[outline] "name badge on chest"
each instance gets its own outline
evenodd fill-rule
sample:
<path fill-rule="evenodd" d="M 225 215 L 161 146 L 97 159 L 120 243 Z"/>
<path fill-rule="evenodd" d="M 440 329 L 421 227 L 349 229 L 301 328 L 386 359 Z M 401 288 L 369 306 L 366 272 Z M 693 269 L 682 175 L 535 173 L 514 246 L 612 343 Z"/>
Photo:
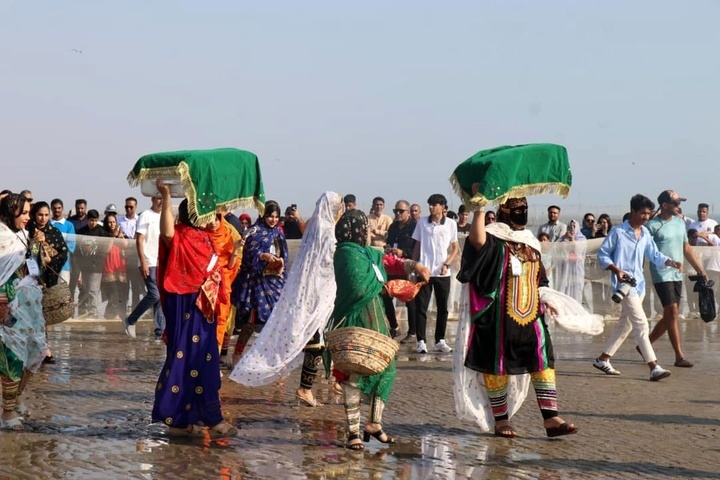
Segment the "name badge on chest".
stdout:
<path fill-rule="evenodd" d="M 28 269 L 28 273 L 32 276 L 38 277 L 41 275 L 39 267 L 35 259 L 33 258 L 28 258 L 30 259 L 26 259 L 26 265 Z"/>
<path fill-rule="evenodd" d="M 511 271 L 513 276 L 517 277 L 521 276 L 523 271 L 522 267 L 522 263 L 520 261 L 516 256 L 512 255 L 511 254 L 510 261 L 511 267 Z"/>
<path fill-rule="evenodd" d="M 377 278 L 381 283 L 385 281 L 384 280 L 382 273 L 377 265 L 373 263 L 372 265 L 375 272 Z"/>

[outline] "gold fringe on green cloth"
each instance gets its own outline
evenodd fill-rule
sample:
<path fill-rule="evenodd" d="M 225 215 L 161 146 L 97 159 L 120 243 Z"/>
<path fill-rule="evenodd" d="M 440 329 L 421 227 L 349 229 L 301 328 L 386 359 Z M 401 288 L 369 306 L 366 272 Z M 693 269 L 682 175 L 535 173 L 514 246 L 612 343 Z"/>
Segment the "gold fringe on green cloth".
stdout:
<path fill-rule="evenodd" d="M 214 220 L 216 213 L 220 208 L 224 207 L 228 210 L 254 208 L 261 216 L 264 212 L 265 204 L 254 196 L 234 199 L 218 204 L 215 211 L 199 215 L 197 209 L 197 192 L 189 172 L 189 167 L 186 162 L 181 162 L 176 166 L 171 167 L 145 168 L 140 169 L 139 173 L 130 172 L 127 178 L 128 182 L 131 187 L 138 187 L 142 181 L 148 179 L 155 180 L 162 178 L 179 177 L 188 202 L 188 211 L 190 220 L 193 225 L 200 227 Z"/>
<path fill-rule="evenodd" d="M 461 187 L 455 175 L 452 175 L 449 180 L 455 193 L 459 196 L 465 205 L 471 210 L 475 208 L 482 208 L 490 204 L 501 205 L 511 198 L 519 198 L 534 195 L 557 194 L 565 198 L 569 195 L 570 189 L 570 185 L 556 182 L 517 186 L 512 188 L 503 194 L 493 199 L 489 199 L 480 194 L 473 197 L 467 194 Z"/>

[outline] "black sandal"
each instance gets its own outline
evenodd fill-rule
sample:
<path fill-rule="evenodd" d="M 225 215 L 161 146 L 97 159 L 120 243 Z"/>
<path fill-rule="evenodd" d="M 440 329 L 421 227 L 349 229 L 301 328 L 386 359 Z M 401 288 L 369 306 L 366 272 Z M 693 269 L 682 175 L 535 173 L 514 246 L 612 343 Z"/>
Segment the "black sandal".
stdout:
<path fill-rule="evenodd" d="M 348 440 L 347 438 L 346 448 L 353 450 L 363 450 L 364 448 L 360 435 L 357 433 L 348 434 Z"/>
<path fill-rule="evenodd" d="M 381 429 L 376 432 L 372 433 L 367 430 L 364 430 L 363 435 L 363 442 L 369 442 L 371 436 L 378 440 L 380 442 L 386 444 L 391 444 L 395 443 L 395 439 L 392 437 L 390 437 Z M 386 441 L 384 441 L 380 438 L 385 434 Z"/>

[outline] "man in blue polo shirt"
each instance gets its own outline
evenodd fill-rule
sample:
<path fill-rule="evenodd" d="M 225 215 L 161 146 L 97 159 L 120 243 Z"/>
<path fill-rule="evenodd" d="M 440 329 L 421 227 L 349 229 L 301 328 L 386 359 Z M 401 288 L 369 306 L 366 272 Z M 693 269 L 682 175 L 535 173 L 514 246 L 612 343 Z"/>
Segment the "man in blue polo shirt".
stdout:
<path fill-rule="evenodd" d="M 688 242 L 685 222 L 677 214 L 678 209 L 685 198 L 681 198 L 674 190 L 665 190 L 658 197 L 660 212 L 645 225 L 653 238 L 660 252 L 674 259 L 686 259 L 699 275 L 707 277 L 702 267 L 695 256 L 692 248 Z M 688 368 L 694 365 L 685 357 L 681 347 L 680 334 L 678 323 L 679 311 L 678 307 L 682 293 L 682 285 L 683 275 L 681 271 L 663 266 L 659 268 L 655 264 L 651 264 L 650 268 L 653 284 L 663 307 L 663 315 L 650 334 L 649 339 L 651 344 L 667 331 L 672 346 L 675 353 L 675 366 Z"/>

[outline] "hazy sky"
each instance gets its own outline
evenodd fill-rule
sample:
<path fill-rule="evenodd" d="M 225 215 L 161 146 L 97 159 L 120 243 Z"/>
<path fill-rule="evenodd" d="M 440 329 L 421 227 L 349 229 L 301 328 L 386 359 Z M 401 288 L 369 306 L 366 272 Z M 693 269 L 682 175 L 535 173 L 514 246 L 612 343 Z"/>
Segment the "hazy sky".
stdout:
<path fill-rule="evenodd" d="M 554 202 L 591 211 L 628 203 L 629 196 L 640 191 L 654 199 L 664 188 L 674 188 L 689 199 L 688 212 L 700 201 L 718 204 L 718 115 L 720 111 L 720 4 L 715 1 L 549 1 L 387 2 L 99 1 L 5 1 L 0 2 L 0 138 L 3 188 L 31 188 L 36 199 L 62 198 L 69 207 L 75 197 L 86 197 L 97 210 L 140 191 L 129 187 L 125 178 L 137 159 L 149 152 L 231 146 L 252 151 L 260 157 L 267 198 L 299 205 L 302 213 L 310 213 L 318 196 L 327 189 L 356 194 L 361 207 L 367 208 L 374 195 L 384 196 L 389 205 L 401 197 L 424 205 L 430 193 L 444 193 L 457 207 L 448 179 L 456 165 L 479 150 L 507 144 L 551 142 L 567 146 L 575 182 L 568 200 L 544 196 L 532 200 L 536 206 Z"/>

